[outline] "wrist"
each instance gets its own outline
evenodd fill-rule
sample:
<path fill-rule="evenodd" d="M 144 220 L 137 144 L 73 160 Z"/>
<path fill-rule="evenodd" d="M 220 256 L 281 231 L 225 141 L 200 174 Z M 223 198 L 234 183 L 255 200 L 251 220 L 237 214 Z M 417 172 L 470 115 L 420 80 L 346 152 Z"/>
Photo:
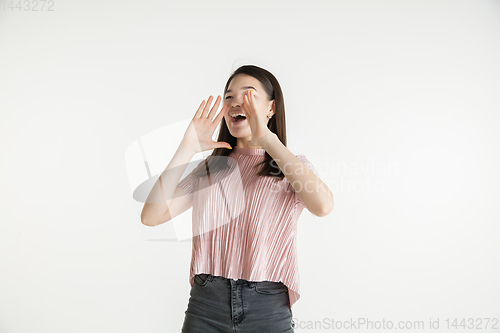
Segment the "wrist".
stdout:
<path fill-rule="evenodd" d="M 269 131 L 269 133 L 264 136 L 260 138 L 259 143 L 260 146 L 267 151 L 269 146 L 272 145 L 273 141 L 277 139 L 279 140 L 277 136 L 274 132 Z"/>
<path fill-rule="evenodd" d="M 188 144 L 187 144 L 182 141 L 178 147 L 178 151 L 182 152 L 182 153 L 187 155 L 191 155 L 192 158 L 197 152 L 193 148 L 193 147 Z"/>

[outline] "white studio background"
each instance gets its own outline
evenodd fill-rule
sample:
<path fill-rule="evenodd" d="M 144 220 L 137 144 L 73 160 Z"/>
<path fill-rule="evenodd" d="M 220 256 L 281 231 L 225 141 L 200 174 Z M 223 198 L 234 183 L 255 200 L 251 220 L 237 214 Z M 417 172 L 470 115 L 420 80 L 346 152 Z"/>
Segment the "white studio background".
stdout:
<path fill-rule="evenodd" d="M 227 79 L 238 66 L 251 63 L 271 71 L 281 84 L 286 102 L 288 147 L 294 154 L 305 154 L 335 195 L 335 209 L 322 219 L 305 210 L 299 220 L 298 249 L 302 296 L 293 308 L 299 332 L 327 331 L 330 320 L 347 321 L 362 318 L 375 322 L 423 322 L 423 331 L 430 330 L 430 320 L 441 319 L 434 331 L 447 331 L 446 320 L 483 318 L 482 331 L 490 333 L 493 318 L 500 318 L 499 223 L 499 176 L 500 0 L 450 1 L 156 1 L 53 1 L 42 10 L 31 1 L 4 0 L 0 13 L 0 202 L 0 333 L 48 332 L 180 332 L 189 296 L 190 241 L 179 241 L 170 222 L 153 228 L 140 224 L 141 202 L 133 200 L 126 151 L 134 142 L 161 128 L 190 119 L 203 99 L 221 94 Z M 164 168 L 182 136 L 158 143 L 165 153 L 149 157 L 157 170 Z M 352 331 L 377 331 L 364 326 Z M 190 219 L 191 209 L 178 218 Z"/>

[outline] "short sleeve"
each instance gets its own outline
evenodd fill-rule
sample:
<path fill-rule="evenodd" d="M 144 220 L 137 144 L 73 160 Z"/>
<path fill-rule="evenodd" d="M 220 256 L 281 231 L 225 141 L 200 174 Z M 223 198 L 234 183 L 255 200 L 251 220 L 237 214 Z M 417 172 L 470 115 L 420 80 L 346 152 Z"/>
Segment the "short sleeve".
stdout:
<path fill-rule="evenodd" d="M 181 188 L 191 200 L 192 201 L 193 194 L 194 194 L 197 181 L 199 177 L 195 176 L 192 172 L 206 161 L 202 160 L 188 175 L 179 182 L 177 186 Z"/>
<path fill-rule="evenodd" d="M 313 173 L 317 175 L 317 171 L 313 164 L 303 155 L 296 155 L 296 157 L 304 163 Z M 305 204 L 296 192 L 295 191 L 296 203 L 297 205 L 303 208 L 307 207 L 306 206 Z"/>

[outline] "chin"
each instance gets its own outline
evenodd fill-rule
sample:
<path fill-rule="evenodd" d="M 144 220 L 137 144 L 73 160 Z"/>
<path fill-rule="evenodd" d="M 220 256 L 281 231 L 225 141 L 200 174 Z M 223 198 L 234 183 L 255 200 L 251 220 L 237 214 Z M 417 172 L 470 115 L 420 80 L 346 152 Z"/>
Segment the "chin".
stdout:
<path fill-rule="evenodd" d="M 241 138 L 245 138 L 251 135 L 251 133 L 249 130 L 248 132 L 243 130 L 239 130 L 234 132 L 230 130 L 229 131 L 230 133 L 233 137 L 243 139 Z"/>

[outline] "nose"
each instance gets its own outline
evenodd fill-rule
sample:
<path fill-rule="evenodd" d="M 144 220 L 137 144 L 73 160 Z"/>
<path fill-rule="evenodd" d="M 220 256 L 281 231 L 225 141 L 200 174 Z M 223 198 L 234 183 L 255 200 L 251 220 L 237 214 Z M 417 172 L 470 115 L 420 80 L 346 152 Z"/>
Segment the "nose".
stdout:
<path fill-rule="evenodd" d="M 243 103 L 243 98 L 233 96 L 229 99 L 228 100 L 229 106 L 232 108 L 241 108 L 241 106 Z"/>
<path fill-rule="evenodd" d="M 230 112 L 232 112 L 236 110 L 242 110 L 238 103 L 232 103 L 228 102 L 227 104 L 228 104 L 226 115 L 227 116 L 229 117 L 230 116 Z"/>

